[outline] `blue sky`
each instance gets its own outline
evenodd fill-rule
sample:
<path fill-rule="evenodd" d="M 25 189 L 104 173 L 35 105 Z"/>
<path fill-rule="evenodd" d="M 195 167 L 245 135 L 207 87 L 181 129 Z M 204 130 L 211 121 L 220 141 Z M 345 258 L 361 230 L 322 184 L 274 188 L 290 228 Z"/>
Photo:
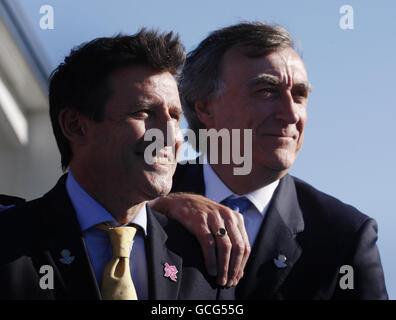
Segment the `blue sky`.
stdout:
<path fill-rule="evenodd" d="M 119 33 L 135 33 L 140 27 L 147 26 L 166 31 L 177 30 L 188 51 L 193 48 L 212 30 L 245 20 L 258 20 L 279 24 L 287 28 L 302 45 L 304 62 L 314 89 L 309 102 L 304 146 L 291 172 L 321 190 L 351 204 L 377 221 L 379 226 L 379 245 L 390 298 L 396 299 L 396 255 L 393 246 L 395 242 L 396 214 L 394 199 L 396 192 L 392 181 L 396 181 L 396 168 L 395 128 L 396 112 L 395 81 L 396 61 L 394 57 L 396 22 L 394 18 L 396 2 L 392 0 L 366 1 L 354 0 L 345 1 L 289 0 L 269 1 L 265 0 L 225 1 L 189 1 L 171 0 L 165 1 L 87 0 L 81 1 L 19 0 L 38 37 L 46 51 L 51 64 L 54 68 L 74 46 L 99 36 L 107 36 Z M 40 6 L 50 4 L 54 9 L 54 30 L 43 30 L 39 28 Z M 354 10 L 354 30 L 343 30 L 339 27 L 340 9 L 344 5 L 351 5 Z"/>

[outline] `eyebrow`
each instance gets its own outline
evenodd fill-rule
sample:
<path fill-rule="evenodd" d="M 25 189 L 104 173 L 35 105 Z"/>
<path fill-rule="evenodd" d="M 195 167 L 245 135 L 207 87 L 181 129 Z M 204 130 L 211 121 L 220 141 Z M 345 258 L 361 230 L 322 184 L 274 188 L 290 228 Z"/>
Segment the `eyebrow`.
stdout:
<path fill-rule="evenodd" d="M 278 86 L 282 84 L 281 83 L 280 79 L 276 76 L 269 74 L 260 74 L 260 75 L 250 80 L 247 85 L 249 87 L 253 87 L 260 84 L 266 84 L 274 86 Z M 293 84 L 295 85 L 293 86 L 299 89 L 303 89 L 307 91 L 309 94 L 312 90 L 312 85 L 308 82 L 301 82 Z"/>
<path fill-rule="evenodd" d="M 183 109 L 177 106 L 172 104 L 171 106 L 170 104 L 169 110 L 173 112 L 175 112 L 181 117 L 184 113 Z"/>
<path fill-rule="evenodd" d="M 137 102 L 135 105 L 136 108 L 147 108 L 152 107 L 161 106 L 161 103 L 159 103 L 154 99 L 142 99 L 142 100 Z M 169 106 L 169 110 L 176 112 L 180 115 L 184 115 L 182 114 L 184 113 L 182 108 L 174 104 L 170 104 Z"/>
<path fill-rule="evenodd" d="M 312 91 L 312 85 L 308 82 L 302 82 L 300 83 L 296 83 L 295 86 L 297 89 L 301 89 L 306 91 L 307 93 L 311 93 Z"/>
<path fill-rule="evenodd" d="M 142 99 L 135 103 L 135 107 L 140 108 L 145 108 L 149 107 L 153 105 L 158 105 L 158 104 L 155 100 L 151 99 Z"/>

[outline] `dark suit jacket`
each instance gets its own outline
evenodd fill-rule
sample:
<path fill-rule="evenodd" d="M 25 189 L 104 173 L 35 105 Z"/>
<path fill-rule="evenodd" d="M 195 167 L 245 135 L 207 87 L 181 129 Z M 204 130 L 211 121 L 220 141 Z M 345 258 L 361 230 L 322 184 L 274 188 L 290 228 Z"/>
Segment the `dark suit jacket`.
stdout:
<path fill-rule="evenodd" d="M 273 196 L 257 237 L 245 270 L 245 274 L 237 288 L 236 299 L 387 299 L 383 271 L 376 243 L 377 237 L 377 227 L 376 222 L 353 207 L 317 190 L 303 181 L 287 174 L 280 182 Z M 178 165 L 174 179 L 173 192 L 190 192 L 205 195 L 202 165 Z M 339 268 L 345 264 L 353 267 L 353 289 L 341 289 L 339 284 L 342 277 L 350 273 L 341 274 Z M 278 268 L 273 261 L 280 254 L 286 255 L 286 268 Z"/>
<path fill-rule="evenodd" d="M 100 292 L 97 284 L 77 218 L 65 188 L 66 174 L 52 190 L 42 197 L 1 213 L 2 232 L 0 232 L 0 299 L 101 299 Z M 213 278 L 206 274 L 200 247 L 196 239 L 177 223 L 158 213 L 151 211 L 147 205 L 148 238 L 146 240 L 146 250 L 148 270 L 149 294 L 149 299 L 234 299 L 234 290 L 217 287 Z M 39 281 L 47 272 L 40 273 L 40 267 L 47 264 L 54 268 L 54 289 L 40 289 Z M 164 277 L 164 263 L 177 266 L 177 282 Z M 63 249 L 68 249 L 75 258 L 71 264 L 65 264 L 60 261 L 61 253 Z"/>
<path fill-rule="evenodd" d="M 11 205 L 15 205 L 20 204 L 25 202 L 25 200 L 21 198 L 13 196 L 4 195 L 0 195 L 0 205 L 7 206 Z"/>

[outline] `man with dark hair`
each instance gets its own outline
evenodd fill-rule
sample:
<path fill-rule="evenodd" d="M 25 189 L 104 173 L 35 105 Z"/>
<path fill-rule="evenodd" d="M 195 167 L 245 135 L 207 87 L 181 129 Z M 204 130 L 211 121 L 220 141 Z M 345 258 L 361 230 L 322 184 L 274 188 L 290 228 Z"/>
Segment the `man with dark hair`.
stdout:
<path fill-rule="evenodd" d="M 154 201 L 151 207 L 181 221 L 185 215 L 185 226 L 191 230 L 201 231 L 200 243 L 207 243 L 206 256 L 212 256 L 215 249 L 226 266 L 217 270 L 221 284 L 233 285 L 240 279 L 247 255 L 252 250 L 242 278 L 237 287 L 236 297 L 242 299 L 386 299 L 387 295 L 379 253 L 376 245 L 377 226 L 375 221 L 352 207 L 314 188 L 305 182 L 288 174 L 302 145 L 307 114 L 306 108 L 311 89 L 304 63 L 293 48 L 292 38 L 284 28 L 257 22 L 246 22 L 214 31 L 188 55 L 182 74 L 180 89 L 184 111 L 190 127 L 198 134 L 199 129 L 231 130 L 236 129 L 250 129 L 252 133 L 252 166 L 249 175 L 235 175 L 234 170 L 239 164 L 222 163 L 220 155 L 232 148 L 222 140 L 218 142 L 219 163 L 211 163 L 179 165 L 174 176 L 173 192 L 178 192 Z M 240 221 L 246 226 L 249 243 L 245 241 Z M 208 146 L 204 159 L 210 159 L 212 150 Z M 250 150 L 241 138 L 240 150 Z M 237 215 L 226 206 L 242 213 Z"/>
<path fill-rule="evenodd" d="M 143 29 L 134 36 L 118 36 L 111 38 L 98 38 L 74 50 L 52 74 L 49 93 L 51 122 L 61 155 L 62 168 L 70 170 L 62 177 L 54 188 L 42 197 L 2 212 L 2 226 L 9 226 L 0 233 L 1 252 L 0 259 L 0 298 L 9 299 L 216 299 L 233 298 L 233 290 L 218 287 L 214 279 L 205 272 L 200 246 L 195 238 L 177 223 L 153 211 L 146 205 L 147 201 L 167 194 L 170 190 L 178 152 L 182 143 L 179 122 L 182 112 L 176 79 L 185 59 L 184 48 L 172 33 L 165 35 Z M 144 136 L 150 129 L 160 130 L 168 138 L 162 147 L 152 157 L 150 162 L 146 161 L 145 150 L 149 143 Z"/>

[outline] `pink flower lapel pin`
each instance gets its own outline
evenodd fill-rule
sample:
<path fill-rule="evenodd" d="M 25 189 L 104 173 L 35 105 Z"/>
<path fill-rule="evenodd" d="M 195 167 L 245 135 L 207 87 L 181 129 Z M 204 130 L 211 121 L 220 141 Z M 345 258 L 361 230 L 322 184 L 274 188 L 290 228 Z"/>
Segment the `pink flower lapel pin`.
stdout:
<path fill-rule="evenodd" d="M 178 271 L 175 265 L 170 265 L 167 263 L 165 263 L 164 266 L 164 277 L 169 278 L 173 281 L 177 282 L 177 278 L 176 274 L 178 273 Z"/>

